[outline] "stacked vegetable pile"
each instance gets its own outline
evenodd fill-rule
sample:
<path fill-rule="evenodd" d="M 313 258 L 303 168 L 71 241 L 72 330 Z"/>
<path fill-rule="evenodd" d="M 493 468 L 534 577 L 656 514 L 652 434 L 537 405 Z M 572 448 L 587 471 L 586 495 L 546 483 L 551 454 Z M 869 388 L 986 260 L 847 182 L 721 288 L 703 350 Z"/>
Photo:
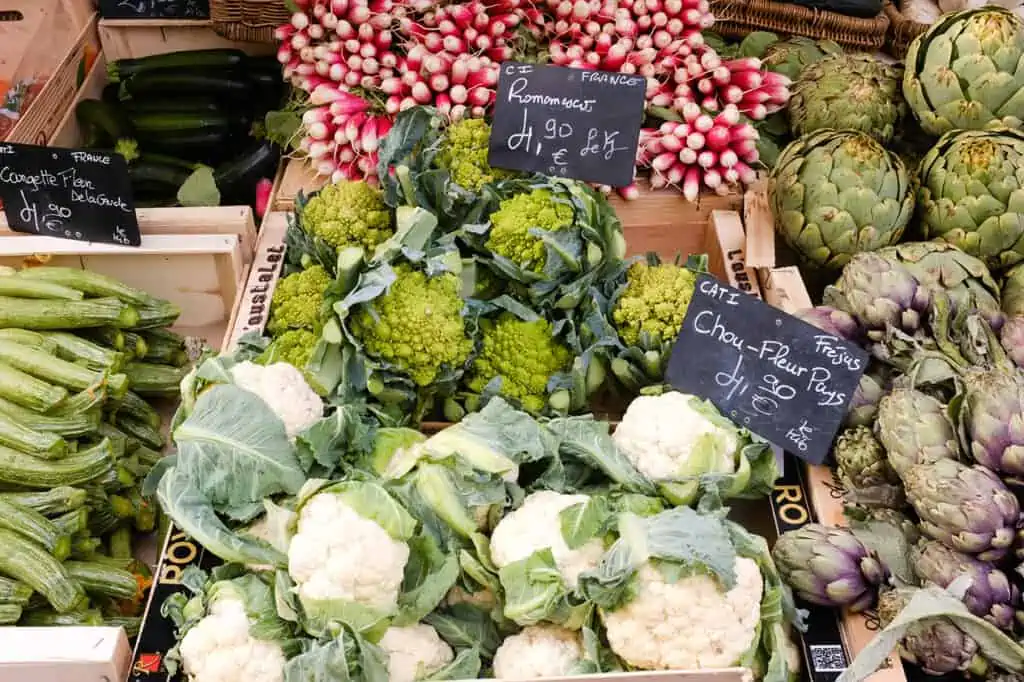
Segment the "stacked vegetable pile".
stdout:
<path fill-rule="evenodd" d="M 981 259 L 997 273 L 1024 259 L 1024 20 L 1001 7 L 990 6 L 948 14 L 912 43 L 904 66 L 883 64 L 868 55 L 846 55 L 804 42 L 792 42 L 786 47 L 774 46 L 780 67 L 803 62 L 787 110 L 788 125 L 796 139 L 783 150 L 770 174 L 769 193 L 777 230 L 804 266 L 833 275 L 856 254 L 894 245 L 906 237 L 946 241 Z M 750 51 L 765 38 L 749 39 Z"/>
<path fill-rule="evenodd" d="M 109 83 L 100 100 L 85 99 L 76 106 L 76 117 L 83 134 L 82 147 L 115 150 L 126 157 L 136 205 L 257 205 L 257 183 L 275 174 L 280 154 L 278 146 L 263 136 L 263 120 L 266 113 L 281 106 L 285 93 L 278 66 L 273 59 L 254 58 L 232 48 L 174 52 L 118 61 L 108 64 Z"/>
<path fill-rule="evenodd" d="M 417 424 L 422 418 L 456 421 L 497 394 L 532 414 L 584 413 L 605 396 L 613 410 L 643 390 L 658 390 L 704 259 L 696 255 L 685 266 L 651 257 L 626 260 L 621 225 L 605 198 L 585 184 L 495 170 L 486 164 L 489 126 L 479 118 L 450 123 L 434 109 L 419 107 L 401 113 L 382 147 L 380 162 L 384 184 L 378 189 L 363 181 L 342 181 L 299 201 L 287 237 L 287 267 L 272 296 L 266 337 L 255 341 L 265 362 L 286 361 L 303 370 L 309 382 L 325 397 L 367 400 L 396 423 Z"/>
<path fill-rule="evenodd" d="M 47 625 L 123 625 L 131 634 L 138 630 L 142 593 L 149 577 L 145 567 L 133 559 L 133 534 L 156 530 L 157 510 L 141 493 L 141 482 L 158 460 L 164 443 L 159 412 L 149 402 L 177 395 L 187 359 L 184 339 L 168 329 L 180 313 L 175 305 L 97 273 L 69 268 L 43 266 L 0 272 L 0 547 L 0 624 Z"/>
<path fill-rule="evenodd" d="M 177 628 L 180 644 L 164 658 L 172 675 L 180 669 L 195 682 L 218 682 L 229 671 L 269 682 L 317 679 L 393 680 L 500 678 L 523 679 L 634 670 L 752 667 L 760 679 L 787 682 L 800 663 L 788 633 L 800 618 L 771 561 L 766 541 L 724 517 L 723 498 L 766 497 L 778 473 L 771 450 L 697 398 L 673 392 L 635 400 L 616 430 L 590 416 L 537 419 L 494 397 L 482 410 L 429 437 L 409 428 L 382 426 L 364 403 L 322 399 L 289 363 L 255 364 L 252 348 L 243 346 L 236 354 L 206 359 L 186 380 L 173 434 L 178 453 L 163 459 L 146 482 L 180 530 L 226 562 L 209 575 L 190 567 L 181 578 L 193 594 L 177 593 L 160 607 Z M 699 503 L 699 511 L 675 503 Z"/>
<path fill-rule="evenodd" d="M 933 242 L 904 244 L 854 256 L 824 298 L 825 305 L 806 312 L 802 317 L 825 331 L 864 345 L 875 363 L 862 382 L 846 430 L 837 438 L 832 455 L 845 493 L 851 529 L 810 526 L 781 536 L 773 554 L 784 577 L 800 597 L 814 603 L 862 610 L 876 606 L 885 630 L 853 666 L 847 678 L 855 681 L 871 673 L 896 643 L 903 657 L 929 674 L 968 673 L 990 676 L 1024 672 L 1024 651 L 1016 641 L 1021 627 L 1021 512 L 1017 494 L 1024 471 L 1019 456 L 1022 440 L 1018 426 L 1024 414 L 1024 371 L 1010 359 L 1020 355 L 1019 327 L 1006 324 L 1007 315 L 1019 320 L 1020 268 L 1005 282 L 1003 296 L 984 262 L 949 245 Z"/>
<path fill-rule="evenodd" d="M 277 34 L 282 42 L 278 54 L 286 79 L 309 96 L 297 109 L 303 112 L 298 145 L 311 159 L 318 173 L 336 180 L 377 179 L 377 151 L 397 112 L 419 105 L 431 105 L 451 120 L 488 116 L 495 100 L 499 62 L 510 60 L 536 62 L 641 75 L 646 78 L 649 121 L 637 166 L 649 172 L 655 186 L 680 185 L 691 201 L 702 188 L 725 193 L 752 181 L 758 158 L 755 131 L 748 120 L 760 120 L 784 107 L 789 97 L 787 77 L 764 70 L 758 58 L 724 60 L 703 41 L 702 32 L 714 23 L 706 2 L 693 0 L 659 2 L 594 0 L 563 1 L 505 0 L 498 2 L 433 3 L 420 0 L 307 0 Z M 637 196 L 633 185 L 620 191 L 626 199 Z M 658 127 L 664 121 L 675 125 Z"/>

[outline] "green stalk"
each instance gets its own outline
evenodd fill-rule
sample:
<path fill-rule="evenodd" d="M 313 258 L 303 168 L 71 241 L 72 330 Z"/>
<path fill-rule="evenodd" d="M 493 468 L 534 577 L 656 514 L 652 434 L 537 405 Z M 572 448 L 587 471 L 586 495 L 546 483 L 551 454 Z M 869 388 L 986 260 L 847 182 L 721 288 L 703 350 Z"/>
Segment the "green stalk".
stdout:
<path fill-rule="evenodd" d="M 158 450 L 163 449 L 165 442 L 163 437 L 160 432 L 147 424 L 135 419 L 128 415 L 118 415 L 116 419 L 117 425 L 130 437 L 136 439 L 146 446 Z"/>
<path fill-rule="evenodd" d="M 85 533 L 88 529 L 88 509 L 83 506 L 53 518 L 52 521 L 56 527 L 69 537 Z"/>
<path fill-rule="evenodd" d="M 97 343 L 104 345 L 116 351 L 122 351 L 127 353 L 131 353 L 131 349 L 126 349 L 124 334 L 121 330 L 114 327 L 106 326 L 90 329 L 85 329 L 80 332 L 84 338 L 90 339 Z"/>

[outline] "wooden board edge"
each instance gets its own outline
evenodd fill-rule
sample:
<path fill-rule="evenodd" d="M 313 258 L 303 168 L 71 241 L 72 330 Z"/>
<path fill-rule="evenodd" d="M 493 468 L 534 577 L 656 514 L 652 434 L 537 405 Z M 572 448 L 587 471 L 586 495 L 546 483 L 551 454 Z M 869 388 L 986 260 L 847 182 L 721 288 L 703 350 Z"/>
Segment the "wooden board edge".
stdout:
<path fill-rule="evenodd" d="M 240 338 L 245 334 L 251 332 L 262 332 L 269 314 L 270 299 L 280 277 L 285 248 L 285 235 L 288 223 L 286 212 L 272 212 L 265 216 L 253 259 L 248 275 L 235 303 L 236 307 L 231 316 L 233 321 L 223 345 L 223 351 L 229 352 L 235 349 Z"/>
<path fill-rule="evenodd" d="M 768 200 L 767 189 L 767 180 L 760 179 L 745 193 L 743 209 L 746 234 L 748 261 L 751 266 L 755 268 L 775 267 L 776 263 L 774 222 Z"/>
<path fill-rule="evenodd" d="M 706 240 L 705 247 L 708 252 L 711 273 L 724 273 L 730 285 L 760 299 L 764 298 L 755 272 L 747 262 L 744 226 L 741 215 L 735 211 L 713 210 L 707 222 Z"/>

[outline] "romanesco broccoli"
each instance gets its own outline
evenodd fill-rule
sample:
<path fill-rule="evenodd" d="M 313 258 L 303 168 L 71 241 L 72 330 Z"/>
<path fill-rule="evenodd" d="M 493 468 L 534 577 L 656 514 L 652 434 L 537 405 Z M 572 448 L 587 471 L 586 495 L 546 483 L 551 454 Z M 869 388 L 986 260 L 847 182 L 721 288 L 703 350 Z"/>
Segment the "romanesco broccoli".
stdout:
<path fill-rule="evenodd" d="M 486 245 L 491 251 L 512 261 L 525 270 L 540 272 L 544 270 L 546 248 L 543 240 L 529 233 L 530 228 L 538 228 L 549 231 L 561 230 L 571 226 L 575 212 L 570 204 L 557 202 L 553 193 L 544 189 L 536 189 L 529 193 L 519 194 L 501 202 L 499 208 L 491 217 L 492 227 Z"/>
<path fill-rule="evenodd" d="M 291 329 L 275 337 L 269 351 L 273 356 L 274 361 L 287 363 L 301 370 L 305 368 L 308 364 L 315 346 L 319 338 L 317 334 L 306 329 Z"/>
<path fill-rule="evenodd" d="M 351 318 L 351 332 L 362 341 L 368 356 L 391 363 L 406 374 L 419 386 L 427 386 L 437 378 L 442 366 L 459 367 L 465 363 L 474 345 L 467 336 L 462 312 L 465 304 L 460 295 L 461 279 L 450 272 L 429 279 L 423 272 L 412 270 L 407 264 L 395 267 L 397 278 L 382 296 L 362 306 Z"/>
<path fill-rule="evenodd" d="M 337 184 L 329 185 L 306 203 L 301 215 L 303 229 L 308 233 L 320 238 L 328 244 L 338 249 L 354 246 L 360 246 L 370 251 L 379 244 L 392 236 L 391 215 L 380 191 L 363 181 L 344 181 Z"/>
<path fill-rule="evenodd" d="M 536 414 L 542 412 L 547 403 L 547 385 L 552 375 L 569 369 L 573 359 L 570 351 L 552 336 L 552 325 L 546 320 L 523 321 L 511 313 L 504 313 L 495 320 L 486 320 L 481 323 L 482 347 L 480 354 L 474 361 L 467 378 L 466 385 L 472 391 L 480 394 L 493 378 L 500 376 L 502 380 L 500 394 L 518 401 L 526 411 Z"/>
<path fill-rule="evenodd" d="M 274 291 L 271 302 L 270 316 L 267 326 L 268 331 L 273 337 L 291 329 L 304 329 L 318 332 L 321 327 L 321 310 L 325 292 L 332 279 L 322 266 L 317 265 L 282 278 Z"/>
<path fill-rule="evenodd" d="M 638 346 L 642 332 L 646 332 L 654 343 L 672 342 L 678 334 L 694 291 L 696 280 L 695 273 L 684 267 L 669 263 L 653 265 L 645 262 L 637 262 L 628 268 L 627 285 L 613 312 L 613 320 L 624 343 L 630 346 Z"/>
<path fill-rule="evenodd" d="M 485 185 L 511 176 L 512 172 L 492 168 L 488 162 L 488 150 L 491 127 L 484 119 L 463 119 L 447 127 L 437 158 L 438 165 L 448 171 L 453 181 L 469 191 L 477 192 Z"/>

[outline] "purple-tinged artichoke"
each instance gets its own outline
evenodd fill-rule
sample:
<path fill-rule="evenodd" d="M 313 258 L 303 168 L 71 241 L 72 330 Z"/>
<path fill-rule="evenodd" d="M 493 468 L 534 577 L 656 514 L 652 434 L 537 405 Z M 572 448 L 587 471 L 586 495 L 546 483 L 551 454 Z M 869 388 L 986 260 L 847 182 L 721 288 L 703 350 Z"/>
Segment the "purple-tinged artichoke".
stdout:
<path fill-rule="evenodd" d="M 915 522 L 902 512 L 895 509 L 885 508 L 846 507 L 843 514 L 852 521 L 852 525 L 855 529 L 872 524 L 886 524 L 892 527 L 903 536 L 908 547 L 913 545 L 919 541 L 921 537 L 920 532 Z"/>
<path fill-rule="evenodd" d="M 784 533 L 779 537 L 773 549 L 773 556 L 781 575 L 799 597 L 811 603 L 834 607 L 846 607 L 855 612 L 867 609 L 874 603 L 878 586 L 887 580 L 889 572 L 875 555 L 848 528 L 828 527 L 818 524 L 808 524 L 798 529 Z"/>
<path fill-rule="evenodd" d="M 954 426 L 947 414 L 946 406 L 935 398 L 918 390 L 906 388 L 896 388 L 882 399 L 879 404 L 876 426 L 879 439 L 887 451 L 889 462 L 900 477 L 914 465 L 932 463 L 947 459 L 957 459 L 959 455 L 959 444 Z"/>
<path fill-rule="evenodd" d="M 1019 368 L 1024 368 L 1024 264 L 1014 267 L 1006 273 L 1002 285 L 1001 293 L 1002 297 L 1001 304 L 1007 319 L 1001 331 L 1001 339 L 1002 345 L 1008 355 Z"/>
<path fill-rule="evenodd" d="M 851 400 L 845 422 L 846 427 L 863 426 L 869 426 L 875 424 L 880 401 L 890 391 L 892 383 L 890 370 L 885 366 L 877 363 L 869 365 L 868 370 L 862 376 Z"/>
<path fill-rule="evenodd" d="M 989 621 L 1001 629 L 1011 630 L 1015 623 L 1020 596 L 1016 588 L 1009 581 L 1008 576 L 990 563 L 956 551 L 934 540 L 923 540 L 911 549 L 910 559 L 913 569 L 923 586 L 933 584 L 945 589 L 956 579 L 964 575 L 971 577 L 971 583 L 963 598 L 964 603 L 972 613 Z"/>
<path fill-rule="evenodd" d="M 1007 478 L 1017 480 L 1024 479 L 1024 376 L 1021 372 L 998 369 L 984 370 L 971 370 L 966 372 L 963 377 L 964 388 L 959 405 L 958 420 L 966 439 L 965 445 L 972 458 L 979 464 Z"/>
<path fill-rule="evenodd" d="M 986 561 L 997 561 L 1005 555 L 1014 541 L 1020 515 L 1018 500 L 995 474 L 983 467 L 966 465 L 954 459 L 944 459 L 928 464 L 919 464 L 911 467 L 902 475 L 908 500 L 918 515 L 922 532 L 952 548 Z"/>
<path fill-rule="evenodd" d="M 862 332 L 856 320 L 847 312 L 827 306 L 817 306 L 796 312 L 794 316 L 827 333 L 855 343 L 861 338 Z"/>
<path fill-rule="evenodd" d="M 824 295 L 824 304 L 851 314 L 874 340 L 882 340 L 886 330 L 890 327 L 912 334 L 920 328 L 932 299 L 932 291 L 920 282 L 911 270 L 895 260 L 875 252 L 857 253 L 844 268 L 836 284 L 827 288 Z"/>
<path fill-rule="evenodd" d="M 1024 315 L 1007 318 L 1001 330 L 1001 344 L 1008 356 L 1018 368 L 1024 369 Z"/>
<path fill-rule="evenodd" d="M 905 498 L 900 480 L 887 458 L 885 450 L 867 426 L 848 428 L 839 435 L 832 452 L 836 463 L 838 476 L 845 489 L 845 498 L 848 503 L 866 507 L 880 507 L 897 509 L 905 505 Z"/>
<path fill-rule="evenodd" d="M 937 617 L 919 620 L 911 624 L 900 643 L 900 654 L 903 659 L 920 667 L 928 675 L 940 675 L 969 671 L 976 674 L 983 674 L 987 668 L 987 662 L 980 656 L 978 643 L 947 618 Z M 915 592 L 911 587 L 883 592 L 880 596 L 877 612 L 881 627 L 887 627 L 907 605 Z"/>

